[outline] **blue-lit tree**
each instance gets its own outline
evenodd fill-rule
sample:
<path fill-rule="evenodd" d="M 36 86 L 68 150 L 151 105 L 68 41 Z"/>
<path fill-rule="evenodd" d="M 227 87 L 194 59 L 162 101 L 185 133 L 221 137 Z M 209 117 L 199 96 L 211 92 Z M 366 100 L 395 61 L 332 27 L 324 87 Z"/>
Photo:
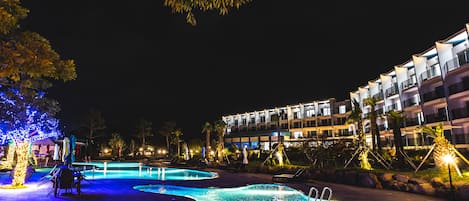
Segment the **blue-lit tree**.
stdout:
<path fill-rule="evenodd" d="M 58 129 L 59 121 L 52 116 L 58 109 L 53 105 L 49 105 L 47 111 L 40 109 L 40 106 L 52 101 L 45 98 L 42 93 L 31 98 L 24 96 L 16 89 L 9 87 L 0 87 L 0 116 L 2 120 L 0 127 L 0 145 L 10 144 L 9 155 L 12 155 L 12 152 L 16 152 L 17 160 L 14 171 L 14 175 L 12 183 L 12 187 L 21 187 L 24 185 L 29 156 L 29 148 L 34 141 L 41 140 L 46 138 L 57 137 L 61 134 Z M 7 161 L 7 165 L 11 165 L 11 161 Z"/>
<path fill-rule="evenodd" d="M 0 144 L 10 143 L 10 147 L 9 152 L 15 151 L 17 155 L 17 160 L 13 182 L 13 187 L 23 187 L 25 175 L 28 162 L 28 149 L 31 143 L 38 140 L 59 135 L 60 134 L 57 130 L 58 124 L 58 120 L 53 117 L 60 110 L 56 101 L 46 98 L 43 91 L 52 86 L 50 80 L 59 80 L 68 81 L 76 78 L 75 64 L 73 60 L 62 60 L 59 54 L 53 50 L 48 40 L 37 33 L 20 29 L 19 21 L 27 17 L 29 10 L 21 6 L 20 0 L 4 0 L 0 2 Z"/>

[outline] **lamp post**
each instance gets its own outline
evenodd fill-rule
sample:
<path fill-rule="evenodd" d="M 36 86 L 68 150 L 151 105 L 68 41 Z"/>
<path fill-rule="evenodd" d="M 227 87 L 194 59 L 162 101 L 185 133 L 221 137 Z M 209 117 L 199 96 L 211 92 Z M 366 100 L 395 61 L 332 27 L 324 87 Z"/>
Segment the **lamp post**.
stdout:
<path fill-rule="evenodd" d="M 454 191 L 452 182 L 451 169 L 450 165 L 453 163 L 454 163 L 454 158 L 450 154 L 446 154 L 448 155 L 443 156 L 443 159 L 447 165 L 448 168 L 449 180 L 451 199 L 453 201 L 455 200 Z"/>

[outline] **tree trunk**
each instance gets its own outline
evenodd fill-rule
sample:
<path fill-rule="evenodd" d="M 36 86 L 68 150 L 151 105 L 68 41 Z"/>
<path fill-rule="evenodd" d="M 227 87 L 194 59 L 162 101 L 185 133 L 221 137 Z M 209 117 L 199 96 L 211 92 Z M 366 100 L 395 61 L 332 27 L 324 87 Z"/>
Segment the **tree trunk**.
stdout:
<path fill-rule="evenodd" d="M 12 186 L 16 187 L 20 187 L 24 185 L 25 181 L 28 163 L 29 153 L 29 143 L 28 141 L 24 141 L 18 145 L 16 151 L 17 157 L 17 161 L 16 166 L 14 170 L 14 174 L 12 184 Z"/>

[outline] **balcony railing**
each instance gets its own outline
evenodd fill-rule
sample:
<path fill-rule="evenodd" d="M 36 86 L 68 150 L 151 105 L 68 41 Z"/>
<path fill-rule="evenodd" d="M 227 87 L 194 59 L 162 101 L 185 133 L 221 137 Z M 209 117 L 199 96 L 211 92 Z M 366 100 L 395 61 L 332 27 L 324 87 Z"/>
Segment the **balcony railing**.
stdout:
<path fill-rule="evenodd" d="M 406 126 L 415 126 L 420 124 L 420 123 L 417 117 L 413 118 L 406 118 L 405 121 Z"/>
<path fill-rule="evenodd" d="M 435 113 L 437 114 L 430 114 L 425 116 L 426 123 L 431 123 L 445 121 L 447 120 L 446 115 Z"/>
<path fill-rule="evenodd" d="M 434 64 L 436 65 L 431 66 L 431 68 L 420 74 L 420 80 L 422 81 L 430 79 L 434 77 L 440 76 L 440 72 L 437 70 L 438 66 L 438 64 Z"/>
<path fill-rule="evenodd" d="M 399 85 L 395 84 L 393 86 L 385 90 L 386 97 L 388 97 L 396 94 L 400 92 L 398 90 L 398 86 Z"/>
<path fill-rule="evenodd" d="M 378 101 L 385 99 L 384 98 L 384 96 L 382 92 L 380 92 L 378 93 L 373 95 L 372 97 Z"/>
<path fill-rule="evenodd" d="M 404 108 L 409 107 L 420 104 L 413 98 L 410 99 L 407 99 L 403 101 Z"/>
<path fill-rule="evenodd" d="M 412 87 L 416 85 L 416 81 L 415 80 L 411 78 L 412 79 L 409 79 L 401 83 L 401 89 L 404 90 Z"/>
<path fill-rule="evenodd" d="M 396 103 L 391 105 L 386 106 L 386 111 L 397 110 L 397 104 Z"/>
<path fill-rule="evenodd" d="M 445 63 L 444 68 L 445 73 L 446 73 L 453 70 L 458 68 L 463 65 L 469 63 L 469 50 L 465 50 L 459 53 L 458 52 L 458 57 L 456 57 L 450 60 Z"/>
<path fill-rule="evenodd" d="M 461 92 L 468 90 L 469 90 L 469 79 L 465 78 L 467 79 L 463 79 L 463 80 L 464 81 L 453 84 L 448 87 L 449 93 L 449 95 L 455 94 Z"/>
<path fill-rule="evenodd" d="M 469 117 L 469 108 L 465 107 L 461 108 L 457 108 L 450 111 L 452 111 L 453 119 L 457 119 Z"/>
<path fill-rule="evenodd" d="M 426 93 L 423 94 L 423 99 L 425 102 L 433 100 L 440 98 L 442 98 L 446 95 L 444 95 L 444 91 L 442 87 L 441 89 L 433 91 Z"/>

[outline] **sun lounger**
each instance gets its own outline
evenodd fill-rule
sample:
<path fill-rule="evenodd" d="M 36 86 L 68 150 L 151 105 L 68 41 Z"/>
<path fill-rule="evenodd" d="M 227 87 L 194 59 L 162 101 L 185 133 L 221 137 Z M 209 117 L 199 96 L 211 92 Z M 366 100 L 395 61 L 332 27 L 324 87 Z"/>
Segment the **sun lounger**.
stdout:
<path fill-rule="evenodd" d="M 300 180 L 301 179 L 301 175 L 304 171 L 306 169 L 300 168 L 302 169 L 299 169 L 294 173 L 293 174 L 289 173 L 273 175 L 272 180 L 272 181 L 277 182 L 284 182 Z"/>

